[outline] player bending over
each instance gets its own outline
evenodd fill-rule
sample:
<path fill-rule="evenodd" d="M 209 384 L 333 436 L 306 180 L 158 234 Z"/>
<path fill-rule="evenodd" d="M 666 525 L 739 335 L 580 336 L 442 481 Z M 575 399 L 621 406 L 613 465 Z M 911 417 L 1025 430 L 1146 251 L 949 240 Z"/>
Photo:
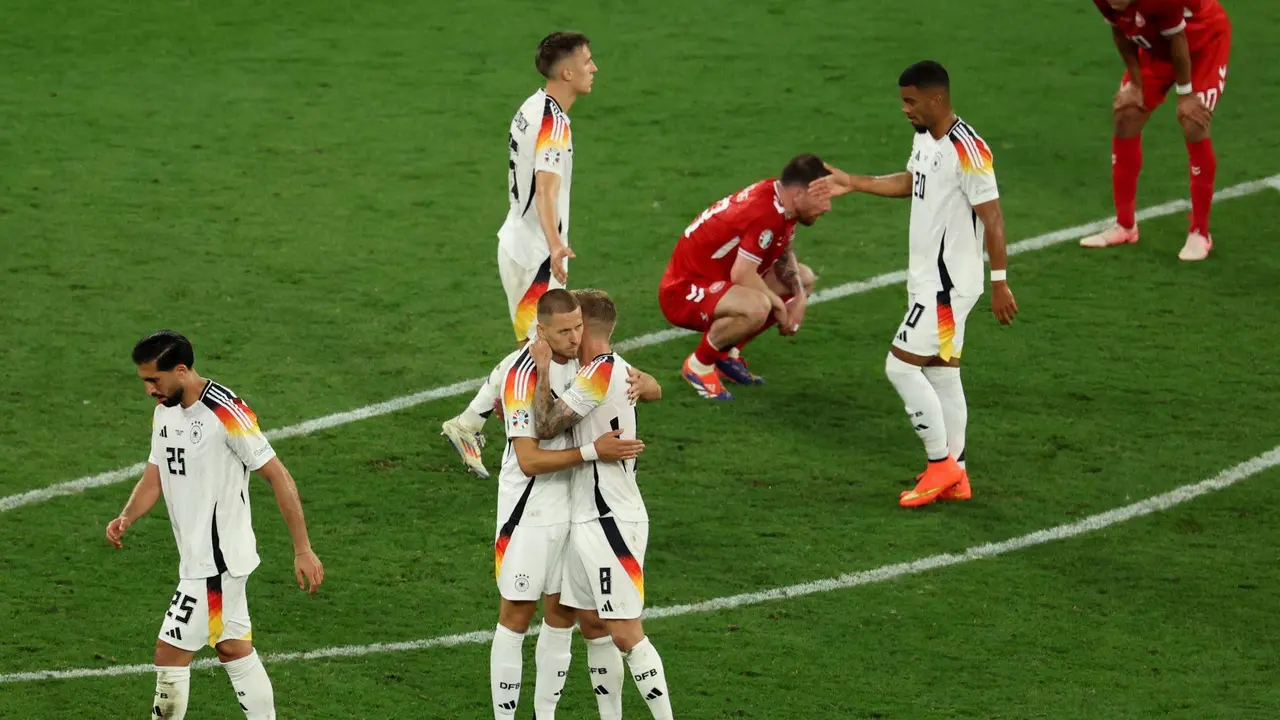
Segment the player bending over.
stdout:
<path fill-rule="evenodd" d="M 724 386 L 724 380 L 747 385 L 764 382 L 750 371 L 741 353 L 746 344 L 776 323 L 782 335 L 796 335 L 802 324 L 816 277 L 810 268 L 798 262 L 792 244 L 797 223 L 811 225 L 831 207 L 828 187 L 811 183 L 829 173 L 817 156 L 802 153 L 789 162 L 778 179 L 764 179 L 713 204 L 689 225 L 676 245 L 659 287 L 659 304 L 667 320 L 676 326 L 703 333 L 701 342 L 683 365 L 682 376 L 702 398 L 731 401 L 732 395 Z"/>
<path fill-rule="evenodd" d="M 1098 248 L 1137 242 L 1139 235 L 1135 212 L 1138 181 L 1142 165 L 1142 132 L 1151 114 L 1164 101 L 1171 87 L 1178 96 L 1176 114 L 1188 152 L 1192 212 L 1188 235 L 1178 257 L 1186 262 L 1206 259 L 1213 245 L 1209 224 L 1217 164 L 1210 137 L 1211 118 L 1224 89 L 1231 41 L 1231 24 L 1218 0 L 1093 0 L 1111 26 L 1112 35 L 1126 69 L 1113 103 L 1112 178 L 1113 198 L 1117 214 L 1116 224 L 1100 233 L 1080 240 L 1083 247 Z"/>

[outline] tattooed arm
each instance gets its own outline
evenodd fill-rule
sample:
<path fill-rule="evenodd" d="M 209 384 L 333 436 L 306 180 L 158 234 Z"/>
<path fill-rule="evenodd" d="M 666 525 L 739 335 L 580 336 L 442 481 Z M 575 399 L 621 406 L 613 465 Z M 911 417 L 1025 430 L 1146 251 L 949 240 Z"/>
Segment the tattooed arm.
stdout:
<path fill-rule="evenodd" d="M 800 276 L 798 260 L 793 249 L 790 249 L 774 263 L 773 269 L 775 276 L 782 285 L 788 289 L 797 297 L 803 297 L 804 291 Z"/>
<path fill-rule="evenodd" d="M 536 433 L 540 439 L 550 439 L 559 435 L 582 419 L 579 415 L 561 400 L 553 400 L 549 382 L 549 372 L 539 372 L 534 397 L 534 410 Z"/>

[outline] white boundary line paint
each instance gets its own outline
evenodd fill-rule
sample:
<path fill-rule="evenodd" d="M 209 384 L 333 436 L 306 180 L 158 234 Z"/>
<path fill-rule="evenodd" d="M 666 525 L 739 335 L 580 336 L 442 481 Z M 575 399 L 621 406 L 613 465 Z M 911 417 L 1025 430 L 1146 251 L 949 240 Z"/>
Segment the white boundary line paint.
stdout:
<path fill-rule="evenodd" d="M 431 389 L 348 411 L 333 414 L 266 432 L 271 441 L 301 436 L 406 409 L 431 401 L 460 395 L 478 388 L 485 378 L 475 378 Z M 138 463 L 127 467 L 0 498 L 0 513 L 67 495 L 77 494 L 89 489 L 115 484 L 140 475 L 145 463 Z M 1014 243 L 1008 247 L 1009 256 L 1039 250 L 1103 230 L 1114 221 L 1110 218 L 1052 232 Z M 810 301 L 812 305 L 903 283 L 906 279 L 906 271 L 895 271 L 860 281 L 851 282 L 817 291 Z M 1280 174 L 1221 189 L 1215 195 L 1215 202 L 1252 195 L 1269 188 L 1280 189 Z M 622 352 L 658 344 L 693 333 L 682 329 L 674 328 L 647 334 L 619 342 L 615 347 Z M 1142 210 L 1137 215 L 1137 220 L 1147 220 L 1187 211 L 1191 205 L 1186 199 L 1168 202 Z"/>
<path fill-rule="evenodd" d="M 909 562 L 882 566 L 874 569 L 806 583 L 708 600 L 696 603 L 648 609 L 643 615 L 646 620 L 675 617 L 727 610 L 774 601 L 863 586 L 1002 555 L 1014 551 L 1088 534 L 1117 524 L 1165 510 L 1215 491 L 1221 490 L 1280 465 L 1280 445 L 1269 451 L 1231 467 L 1210 478 L 1128 505 L 1078 520 L 999 542 L 974 546 L 958 554 L 938 554 Z M 278 653 L 265 656 L 263 661 L 274 663 L 353 657 L 487 643 L 492 639 L 492 629 L 411 641 L 330 647 L 304 652 Z M 148 674 L 155 670 L 149 663 L 106 667 L 24 672 L 0 675 L 0 684 L 25 682 Z M 193 667 L 199 669 L 216 668 L 220 663 L 212 657 L 195 661 Z"/>

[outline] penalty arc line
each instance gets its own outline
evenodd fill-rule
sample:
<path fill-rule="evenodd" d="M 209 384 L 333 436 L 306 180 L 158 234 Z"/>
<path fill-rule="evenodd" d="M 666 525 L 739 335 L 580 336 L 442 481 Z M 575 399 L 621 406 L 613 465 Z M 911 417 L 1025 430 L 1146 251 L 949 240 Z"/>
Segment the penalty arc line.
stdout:
<path fill-rule="evenodd" d="M 1117 524 L 1165 510 L 1207 494 L 1224 489 L 1280 465 L 1280 445 L 1272 449 L 1199 482 L 1178 487 L 1171 491 L 1073 522 L 1048 528 L 999 542 L 978 545 L 956 554 L 945 553 L 806 583 L 713 599 L 695 603 L 647 609 L 643 616 L 646 621 L 720 611 L 874 584 L 997 556 L 1098 531 Z M 487 643 L 492 640 L 493 630 L 484 630 L 411 641 L 328 647 L 310 651 L 268 654 L 262 658 L 268 664 L 353 657 Z M 147 674 L 155 671 L 149 663 L 97 668 L 84 668 L 13 673 L 0 675 L 0 684 Z M 194 669 L 207 669 L 221 665 L 214 657 L 193 662 Z"/>
<path fill-rule="evenodd" d="M 479 387 L 486 378 L 474 378 L 427 390 L 359 408 L 329 415 L 266 432 L 266 437 L 272 441 L 296 437 L 403 410 L 425 403 L 464 394 Z M 139 476 L 146 463 L 137 464 L 0 498 L 0 513 L 124 481 Z M 1008 255 L 1014 255 L 1046 248 L 1101 231 L 1112 224 L 1113 219 L 1108 218 L 1059 230 L 1017 242 L 1008 247 Z M 811 305 L 904 283 L 907 276 L 906 271 L 896 271 L 816 291 L 809 301 Z M 1214 203 L 1246 196 L 1272 188 L 1280 190 L 1280 174 L 1221 189 L 1215 194 Z M 639 336 L 619 342 L 614 347 L 620 352 L 651 346 L 694 333 L 683 329 L 673 328 Z M 1162 217 L 1190 210 L 1190 203 L 1184 198 L 1148 208 L 1136 213 L 1139 221 Z"/>

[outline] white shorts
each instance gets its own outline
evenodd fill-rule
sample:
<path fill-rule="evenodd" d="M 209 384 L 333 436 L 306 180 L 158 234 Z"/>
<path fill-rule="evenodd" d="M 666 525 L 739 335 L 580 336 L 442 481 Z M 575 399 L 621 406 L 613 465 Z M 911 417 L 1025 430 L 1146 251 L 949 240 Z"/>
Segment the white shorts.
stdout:
<path fill-rule="evenodd" d="M 564 563 L 569 537 L 569 523 L 547 526 L 516 526 L 510 537 L 504 538 L 500 532 L 495 542 L 495 576 L 501 596 L 505 599 L 513 601 L 528 601 L 540 599 L 542 595 L 554 595 L 561 592 Z"/>
<path fill-rule="evenodd" d="M 517 340 L 534 339 L 535 333 L 537 300 L 549 289 L 565 287 L 550 273 L 550 258 L 545 259 L 537 269 L 530 270 L 513 259 L 503 248 L 499 246 L 498 255 L 498 266 Z M 546 242 L 538 238 L 538 242 Z"/>
<path fill-rule="evenodd" d="M 585 523 L 575 523 L 570 534 L 570 547 L 566 561 L 561 604 L 574 608 L 595 610 L 603 619 L 632 619 L 640 617 L 644 607 L 644 581 L 643 568 L 649 528 L 649 522 L 627 522 L 605 517 Z"/>
<path fill-rule="evenodd" d="M 225 640 L 252 640 L 252 634 L 246 592 L 248 576 L 236 577 L 225 573 L 206 579 L 186 579 L 180 580 L 164 618 L 159 635 L 161 641 L 187 651 L 196 652 L 206 645 L 212 647 Z"/>
<path fill-rule="evenodd" d="M 909 293 L 907 312 L 895 335 L 892 345 L 909 353 L 925 357 L 938 357 L 945 361 L 960 357 L 964 341 L 967 316 L 976 304 L 978 296 L 967 297 L 945 292 Z"/>

